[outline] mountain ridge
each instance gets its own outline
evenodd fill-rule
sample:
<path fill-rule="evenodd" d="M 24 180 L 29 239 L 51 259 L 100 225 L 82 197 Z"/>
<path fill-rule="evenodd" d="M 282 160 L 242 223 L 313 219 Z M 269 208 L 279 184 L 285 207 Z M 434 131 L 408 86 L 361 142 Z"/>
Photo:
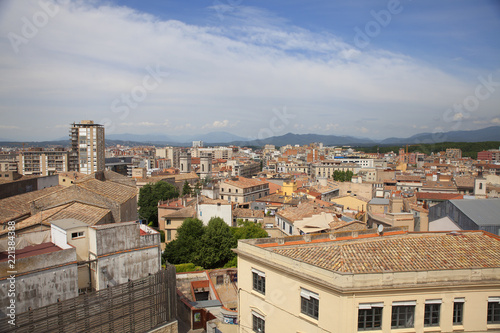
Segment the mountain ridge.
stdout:
<path fill-rule="evenodd" d="M 479 130 L 461 131 L 453 131 L 437 133 L 419 133 L 407 138 L 402 138 L 392 137 L 381 140 L 375 140 L 367 138 L 360 138 L 352 136 L 345 136 L 314 134 L 301 134 L 287 133 L 283 135 L 260 139 L 253 140 L 245 138 L 226 132 L 213 132 L 205 134 L 193 135 L 171 136 L 160 134 L 141 135 L 133 134 L 111 134 L 106 137 L 106 146 L 119 144 L 124 145 L 140 145 L 149 144 L 156 145 L 191 146 L 192 141 L 202 140 L 205 145 L 263 146 L 266 144 L 272 144 L 276 146 L 291 145 L 297 144 L 302 145 L 318 142 L 322 142 L 326 146 L 371 146 L 382 145 L 380 146 L 451 142 L 473 142 L 500 141 L 500 126 L 491 126 Z M 69 146 L 69 140 L 56 140 L 52 141 L 38 141 L 24 142 L 29 146 L 34 147 L 39 146 L 44 147 L 52 145 Z M 22 146 L 22 142 L 8 140 L 0 141 L 0 145 L 18 147 Z"/>

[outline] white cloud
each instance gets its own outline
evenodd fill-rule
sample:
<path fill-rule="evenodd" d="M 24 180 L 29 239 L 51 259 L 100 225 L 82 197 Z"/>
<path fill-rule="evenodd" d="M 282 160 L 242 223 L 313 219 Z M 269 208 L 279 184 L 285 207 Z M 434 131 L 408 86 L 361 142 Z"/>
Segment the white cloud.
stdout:
<path fill-rule="evenodd" d="M 212 129 L 231 128 L 236 127 L 239 123 L 239 121 L 233 122 L 231 123 L 228 119 L 220 121 L 218 120 L 214 121 L 211 123 L 206 124 L 202 126 L 202 129 Z"/>
<path fill-rule="evenodd" d="M 348 126 L 337 126 L 378 114 L 378 119 L 388 119 L 403 135 L 412 124 L 444 112 L 449 105 L 470 95 L 477 82 L 472 84 L 411 57 L 382 50 L 361 51 L 331 34 L 314 32 L 291 25 L 283 19 L 261 10 L 241 4 L 236 10 L 224 13 L 224 26 L 195 25 L 173 20 L 164 20 L 104 1 L 96 0 L 91 2 L 73 1 L 67 6 L 60 6 L 59 12 L 26 43 L 19 45 L 19 54 L 14 52 L 8 39 L 0 40 L 0 111 L 9 123 L 23 124 L 18 135 L 47 135 L 46 131 L 38 130 L 40 126 L 53 126 L 52 122 L 71 122 L 86 119 L 128 127 L 137 127 L 143 131 L 154 126 L 170 126 L 173 132 L 189 129 L 237 129 L 237 134 L 248 136 L 267 126 L 275 115 L 269 112 L 274 106 L 286 104 L 303 127 L 277 121 L 277 125 L 298 129 L 315 128 L 319 131 L 337 130 L 341 134 L 350 134 Z M 31 17 L 39 8 L 38 0 L 10 1 L 0 21 L 0 34 L 6 36 L 10 31 L 21 35 L 22 17 Z M 483 117 L 495 116 L 500 94 L 493 94 L 481 109 Z M 56 137 L 67 134 L 67 130 L 60 127 L 60 132 L 49 134 Z"/>
<path fill-rule="evenodd" d="M 0 125 L 0 129 L 6 129 L 4 130 L 15 129 L 19 129 L 20 127 L 12 125 Z"/>
<path fill-rule="evenodd" d="M 500 125 L 500 118 L 498 117 L 494 118 L 490 121 L 490 122 L 497 125 Z"/>

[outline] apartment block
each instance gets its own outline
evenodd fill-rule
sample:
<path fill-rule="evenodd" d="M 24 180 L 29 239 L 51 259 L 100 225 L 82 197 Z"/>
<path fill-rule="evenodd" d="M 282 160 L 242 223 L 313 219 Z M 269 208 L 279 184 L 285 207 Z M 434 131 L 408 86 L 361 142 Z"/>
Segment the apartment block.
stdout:
<path fill-rule="evenodd" d="M 71 150 L 69 156 L 69 171 L 77 171 L 86 174 L 90 174 L 99 171 L 103 171 L 105 168 L 105 134 L 103 125 L 96 124 L 91 120 L 82 120 L 79 124 L 73 123 L 70 129 L 70 142 Z"/>
<path fill-rule="evenodd" d="M 46 150 L 40 148 L 28 151 L 22 151 L 19 156 L 21 169 L 21 174 L 26 175 L 37 175 L 46 176 L 69 171 L 69 153 L 61 149 L 52 151 Z"/>
<path fill-rule="evenodd" d="M 233 177 L 233 178 L 224 180 L 220 185 L 220 199 L 241 204 L 249 203 L 258 199 L 265 196 L 269 195 L 269 183 L 255 179 L 251 179 L 242 177 Z"/>

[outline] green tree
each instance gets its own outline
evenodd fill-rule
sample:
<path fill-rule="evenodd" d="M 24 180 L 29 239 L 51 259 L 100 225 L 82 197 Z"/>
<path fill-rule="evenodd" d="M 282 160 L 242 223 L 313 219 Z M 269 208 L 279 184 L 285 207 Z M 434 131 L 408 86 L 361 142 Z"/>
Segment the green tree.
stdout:
<path fill-rule="evenodd" d="M 194 218 L 187 218 L 177 230 L 176 239 L 167 244 L 162 256 L 163 256 L 165 260 L 172 264 L 191 263 L 195 263 L 195 261 L 199 256 L 199 252 L 203 246 L 202 239 L 206 228 L 201 220 Z"/>
<path fill-rule="evenodd" d="M 230 227 L 224 222 L 224 220 L 218 217 L 211 218 L 201 240 L 202 245 L 196 259 L 193 263 L 208 269 L 223 267 L 227 262 L 234 258 L 235 254 L 232 249 L 237 247 L 237 241 L 232 232 Z"/>
<path fill-rule="evenodd" d="M 153 185 L 151 184 L 147 184 L 140 189 L 138 202 L 139 210 L 139 215 L 146 220 L 156 227 L 158 226 L 158 202 L 161 200 L 165 200 L 179 197 L 179 194 L 175 186 L 165 182 L 159 181 Z"/>
<path fill-rule="evenodd" d="M 192 191 L 190 186 L 187 180 L 186 180 L 183 186 L 182 193 L 183 196 L 187 195 L 191 195 Z"/>
<path fill-rule="evenodd" d="M 201 193 L 201 186 L 200 182 L 197 182 L 194 189 L 194 194 L 196 195 L 200 195 Z"/>
<path fill-rule="evenodd" d="M 347 171 L 345 174 L 345 181 L 351 182 L 349 181 L 351 181 L 353 176 L 354 176 L 354 173 L 351 171 Z"/>
<path fill-rule="evenodd" d="M 242 239 L 264 238 L 268 236 L 267 232 L 263 229 L 260 223 L 254 223 L 256 222 L 238 220 L 238 227 L 231 228 L 232 232 L 234 236 L 237 240 Z"/>

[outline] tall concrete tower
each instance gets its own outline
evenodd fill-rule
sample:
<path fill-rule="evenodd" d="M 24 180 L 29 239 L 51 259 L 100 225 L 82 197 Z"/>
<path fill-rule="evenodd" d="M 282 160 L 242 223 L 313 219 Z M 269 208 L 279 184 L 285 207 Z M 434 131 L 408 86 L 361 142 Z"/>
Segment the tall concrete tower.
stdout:
<path fill-rule="evenodd" d="M 202 179 L 206 178 L 212 174 L 212 153 L 202 153 L 200 157 L 200 170 L 199 168 L 200 174 L 200 178 Z"/>
<path fill-rule="evenodd" d="M 70 142 L 71 150 L 69 154 L 69 170 L 87 174 L 91 174 L 98 171 L 103 171 L 105 168 L 105 140 L 104 125 L 94 124 L 93 120 L 82 120 L 79 124 L 73 123 L 70 129 Z"/>
<path fill-rule="evenodd" d="M 180 159 L 180 164 L 179 168 L 181 173 L 190 173 L 191 171 L 191 153 L 189 152 L 184 152 L 186 153 L 181 153 L 180 156 L 179 161 Z"/>

